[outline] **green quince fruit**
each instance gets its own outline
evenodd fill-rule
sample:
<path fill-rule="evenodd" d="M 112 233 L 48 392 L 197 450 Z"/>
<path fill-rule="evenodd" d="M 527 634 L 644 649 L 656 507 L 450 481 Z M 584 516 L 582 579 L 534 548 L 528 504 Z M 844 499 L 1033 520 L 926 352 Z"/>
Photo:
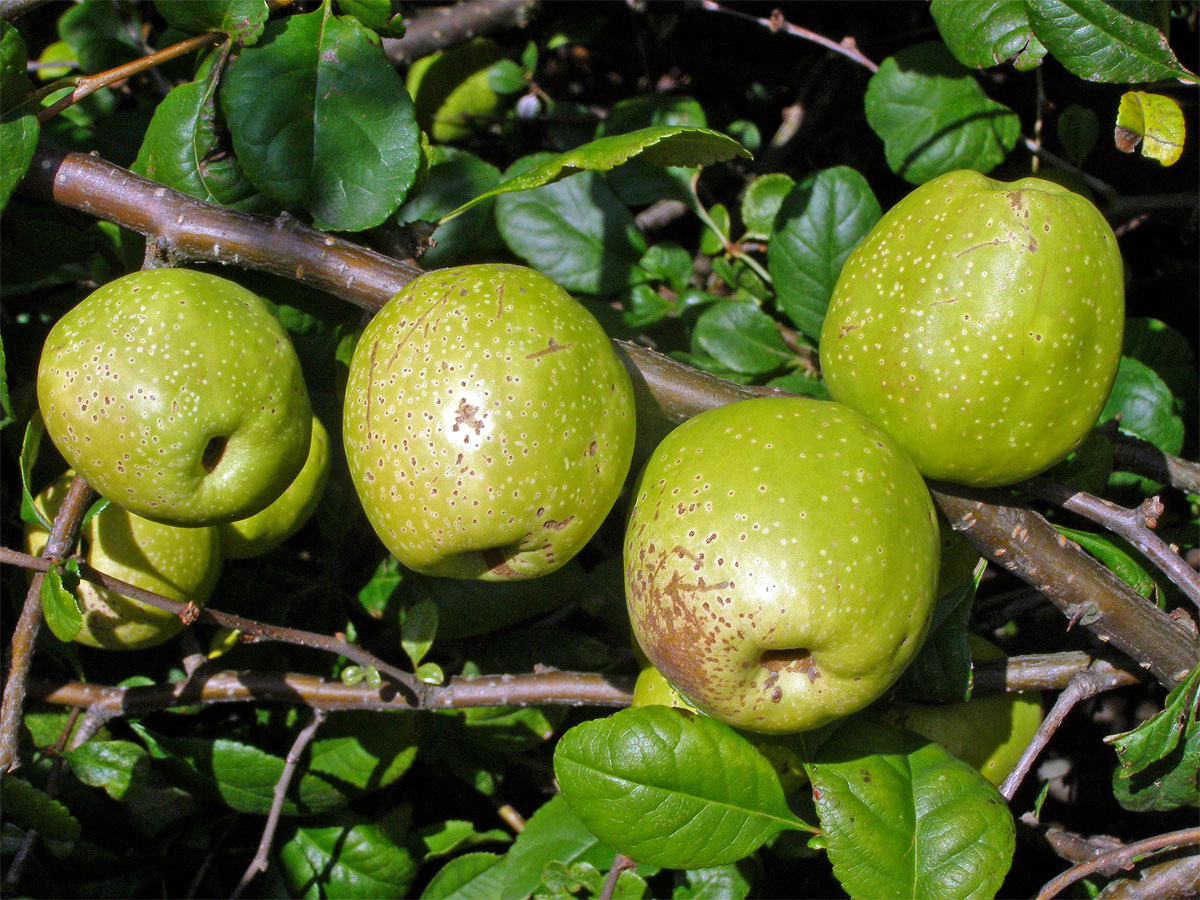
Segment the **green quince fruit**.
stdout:
<path fill-rule="evenodd" d="M 300 364 L 286 332 L 262 299 L 231 281 L 210 274 L 180 269 L 155 269 L 136 272 L 105 284 L 65 314 L 52 328 L 43 346 L 37 378 L 37 396 L 46 431 L 59 451 L 99 494 L 139 516 L 168 524 L 199 526 L 249 517 L 274 501 L 299 473 L 309 449 L 312 414 Z"/>
<path fill-rule="evenodd" d="M 205 605 L 221 572 L 220 542 L 216 527 L 178 527 L 147 520 L 111 503 L 87 523 L 80 533 L 82 559 L 95 570 L 143 589 L 198 607 Z M 184 627 L 179 616 L 123 596 L 81 579 L 75 592 L 82 606 L 83 624 L 74 641 L 102 649 L 140 649 L 166 642 Z M 51 522 L 66 496 L 74 472 L 67 472 L 33 500 L 35 505 Z M 40 555 L 50 535 L 39 525 L 31 524 L 25 527 L 25 546 L 30 555 Z"/>
<path fill-rule="evenodd" d="M 312 515 L 320 501 L 327 483 L 330 469 L 330 449 L 328 432 L 315 414 L 312 419 L 309 454 L 299 473 L 285 491 L 269 506 L 252 516 L 218 526 L 221 538 L 223 554 L 226 559 L 244 559 L 262 555 L 278 546 L 300 529 Z"/>
<path fill-rule="evenodd" d="M 489 38 L 477 37 L 417 60 L 410 65 L 406 78 L 406 87 L 414 102 L 415 114 L 419 125 L 437 142 L 448 143 L 463 139 L 478 128 L 480 121 L 496 114 L 504 104 L 504 98 L 489 85 L 489 68 L 504 57 L 501 47 Z"/>
<path fill-rule="evenodd" d="M 975 697 L 963 702 L 943 705 L 907 704 L 888 710 L 885 715 L 889 720 L 940 744 L 951 753 L 975 767 L 994 785 L 999 786 L 1013 769 L 1040 726 L 1044 716 L 1040 691 L 1025 694 L 1012 693 Z M 974 660 L 996 660 L 1006 658 L 1002 650 L 977 635 L 968 635 Z"/>
<path fill-rule="evenodd" d="M 631 463 L 636 416 L 630 378 L 597 320 L 548 277 L 519 265 L 487 264 L 439 270 L 418 277 L 384 306 L 363 331 L 350 363 L 344 408 L 343 435 L 349 468 L 367 517 L 389 551 L 408 568 L 431 575 L 502 580 L 536 577 L 560 567 L 590 539 L 614 504 Z"/>
<path fill-rule="evenodd" d="M 977 486 L 1008 485 L 1035 475 L 1065 458 L 1082 442 L 1098 418 L 1114 380 L 1122 346 L 1124 300 L 1122 259 L 1112 230 L 1090 201 L 1057 184 L 1032 177 L 1004 184 L 972 171 L 955 171 L 930 180 L 895 205 L 852 252 L 840 274 L 823 325 L 819 349 L 822 371 L 833 399 L 853 407 L 895 438 L 926 477 Z"/>
<path fill-rule="evenodd" d="M 772 733 L 809 730 L 865 707 L 890 687 L 921 647 L 934 603 L 939 564 L 939 532 L 932 500 L 912 461 L 888 436 L 851 409 L 836 403 L 799 398 L 763 398 L 741 401 L 701 413 L 673 430 L 658 446 L 637 480 L 624 549 L 627 605 L 634 635 L 652 664 L 700 710 L 737 728 Z"/>

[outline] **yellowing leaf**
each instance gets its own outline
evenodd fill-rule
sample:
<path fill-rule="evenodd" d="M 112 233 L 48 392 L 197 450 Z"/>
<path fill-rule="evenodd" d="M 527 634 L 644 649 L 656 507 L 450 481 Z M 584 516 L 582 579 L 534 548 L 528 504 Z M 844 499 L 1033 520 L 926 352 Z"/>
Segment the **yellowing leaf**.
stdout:
<path fill-rule="evenodd" d="M 1124 93 L 1120 101 L 1114 138 L 1117 148 L 1131 154 L 1141 140 L 1143 156 L 1156 160 L 1164 166 L 1169 166 L 1177 162 L 1182 153 L 1186 131 L 1185 121 L 1180 108 L 1173 100 L 1165 96 L 1138 91 Z"/>

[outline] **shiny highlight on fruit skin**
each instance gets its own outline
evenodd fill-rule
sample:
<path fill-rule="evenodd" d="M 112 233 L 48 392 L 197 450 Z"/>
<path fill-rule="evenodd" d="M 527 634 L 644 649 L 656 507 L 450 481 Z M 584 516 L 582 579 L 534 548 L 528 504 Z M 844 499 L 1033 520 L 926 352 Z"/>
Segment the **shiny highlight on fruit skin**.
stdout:
<path fill-rule="evenodd" d="M 682 424 L 660 443 L 636 483 L 624 550 L 627 605 L 634 636 L 653 665 L 700 710 L 738 728 L 767 733 L 806 731 L 867 706 L 891 686 L 921 647 L 935 597 L 940 543 L 932 499 L 913 463 L 893 441 L 857 413 L 839 404 L 799 398 L 767 398 L 742 401 L 706 411 Z"/>
<path fill-rule="evenodd" d="M 821 370 L 833 398 L 860 411 L 906 448 L 925 477 L 978 486 L 1008 485 L 1042 472 L 1070 454 L 1093 427 L 1111 389 L 1120 356 L 1124 317 L 1123 264 L 1114 234 L 1098 210 L 1088 200 L 1057 184 L 1034 177 L 1005 184 L 968 170 L 945 174 L 917 188 L 888 211 L 846 260 L 826 314 L 820 342 Z"/>
<path fill-rule="evenodd" d="M 635 414 L 630 378 L 596 319 L 548 277 L 524 266 L 489 264 L 437 270 L 416 278 L 381 309 L 364 330 L 351 360 L 343 418 L 343 438 L 350 472 L 368 519 L 389 551 L 408 568 L 430 575 L 502 581 L 534 577 L 556 570 L 586 544 L 613 506 L 628 471 L 633 453 Z"/>
<path fill-rule="evenodd" d="M 216 527 L 178 527 L 150 521 L 111 504 L 87 522 L 80 535 L 84 561 L 99 572 L 172 599 L 200 607 L 206 603 L 221 573 L 222 560 Z M 75 592 L 83 608 L 83 626 L 73 640 L 80 644 L 103 649 L 125 650 L 142 649 L 163 643 L 177 634 L 184 626 L 179 616 L 118 594 L 103 587 L 81 580 Z M 51 521 L 66 497 L 74 472 L 67 472 L 34 499 L 35 506 Z M 34 523 L 25 527 L 25 545 L 28 553 L 39 556 L 48 540 L 49 532 Z"/>
<path fill-rule="evenodd" d="M 37 378 L 38 403 L 48 435 L 70 465 L 102 496 L 142 517 L 169 524 L 193 526 L 215 524 L 254 515 L 277 498 L 300 471 L 308 451 L 312 414 L 298 359 L 285 330 L 262 299 L 233 282 L 214 275 L 182 269 L 151 269 L 132 273 L 103 285 L 62 316 L 49 332 L 42 351 Z"/>

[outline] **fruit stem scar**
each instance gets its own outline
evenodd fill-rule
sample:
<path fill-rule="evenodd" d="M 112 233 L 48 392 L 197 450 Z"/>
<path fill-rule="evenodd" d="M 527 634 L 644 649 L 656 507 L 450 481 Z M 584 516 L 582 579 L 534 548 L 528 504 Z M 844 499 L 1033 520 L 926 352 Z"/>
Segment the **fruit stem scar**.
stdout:
<path fill-rule="evenodd" d="M 208 440 L 202 452 L 201 463 L 205 471 L 212 472 L 220 462 L 226 449 L 228 442 L 228 436 L 214 436 Z"/>
<path fill-rule="evenodd" d="M 525 355 L 525 359 L 532 359 L 543 356 L 548 354 L 567 349 L 574 345 L 573 343 L 563 344 L 558 344 L 554 337 L 550 336 L 547 348 Z"/>

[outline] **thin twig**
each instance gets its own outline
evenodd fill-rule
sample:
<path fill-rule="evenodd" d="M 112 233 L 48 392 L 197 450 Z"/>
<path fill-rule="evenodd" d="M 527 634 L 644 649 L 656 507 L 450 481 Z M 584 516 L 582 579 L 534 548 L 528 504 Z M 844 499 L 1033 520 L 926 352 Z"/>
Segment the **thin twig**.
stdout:
<path fill-rule="evenodd" d="M 624 871 L 634 869 L 636 865 L 635 861 L 623 854 L 617 853 L 614 858 L 599 894 L 596 900 L 610 900 L 614 895 L 620 874 Z"/>
<path fill-rule="evenodd" d="M 781 11 L 775 10 L 768 20 L 741 11 L 725 7 L 711 0 L 694 0 L 700 7 L 707 11 L 726 14 L 755 23 L 773 32 L 782 32 L 822 46 L 851 60 L 866 68 L 873 73 L 880 67 L 859 50 L 853 38 L 847 36 L 839 42 L 789 22 L 784 18 Z"/>
<path fill-rule="evenodd" d="M 1118 421 L 1113 418 L 1096 429 L 1113 441 L 1114 465 L 1117 469 L 1142 475 L 1164 485 L 1168 485 L 1187 492 L 1200 494 L 1200 463 L 1187 460 L 1165 453 L 1153 444 L 1140 438 L 1120 431 Z"/>
<path fill-rule="evenodd" d="M 1071 868 L 1046 884 L 1037 895 L 1036 900 L 1050 900 L 1069 886 L 1096 871 L 1113 866 L 1125 869 L 1132 868 L 1138 857 L 1155 852 L 1200 844 L 1200 828 L 1191 828 L 1160 835 L 1124 845 Z"/>
<path fill-rule="evenodd" d="M 1034 737 L 1027 746 L 1017 764 L 1001 784 L 999 791 L 1007 800 L 1011 800 L 1036 759 L 1072 709 L 1081 701 L 1101 692 L 1116 687 L 1116 679 L 1109 679 L 1089 669 L 1077 673 L 1059 695 L 1054 705 L 1039 727 Z"/>
<path fill-rule="evenodd" d="M 312 648 L 343 656 L 362 666 L 371 666 L 394 682 L 406 692 L 413 693 L 419 686 L 411 674 L 391 665 L 363 648 L 334 637 L 244 618 L 209 608 L 197 609 L 193 606 L 132 585 L 98 571 L 86 564 L 79 564 L 80 577 L 134 600 L 177 615 L 187 621 L 202 621 L 240 631 L 245 641 L 273 641 Z M 51 563 L 8 548 L 0 547 L 0 564 L 11 564 L 44 572 Z"/>
<path fill-rule="evenodd" d="M 42 618 L 40 594 L 44 577 L 39 573 L 32 580 L 10 643 L 9 671 L 0 708 L 0 772 L 10 771 L 18 766 L 18 741 L 28 677 Z M 77 476 L 72 480 L 62 504 L 56 514 L 51 531 L 37 566 L 43 572 L 70 553 L 78 537 L 79 527 L 92 492 L 84 478 Z"/>
<path fill-rule="evenodd" d="M 1041 498 L 1087 518 L 1125 539 L 1170 578 L 1196 606 L 1200 608 L 1200 574 L 1187 565 L 1181 556 L 1151 530 L 1165 509 L 1159 497 L 1148 498 L 1136 509 L 1129 509 L 1082 491 L 1075 491 L 1064 485 L 1040 476 L 1024 482 L 1020 487 Z"/>
<path fill-rule="evenodd" d="M 189 38 L 163 49 L 103 72 L 79 77 L 72 92 L 49 107 L 42 109 L 37 115 L 37 120 L 43 123 L 89 95 L 101 89 L 118 83 L 192 51 L 218 42 L 226 37 L 222 32 L 210 32 Z"/>
<path fill-rule="evenodd" d="M 256 853 L 231 896 L 231 900 L 238 899 L 256 875 L 267 870 L 268 857 L 289 788 L 304 752 L 328 714 L 322 710 L 313 710 L 310 720 L 298 733 L 286 757 L 283 769 L 275 786 L 273 800 Z"/>

